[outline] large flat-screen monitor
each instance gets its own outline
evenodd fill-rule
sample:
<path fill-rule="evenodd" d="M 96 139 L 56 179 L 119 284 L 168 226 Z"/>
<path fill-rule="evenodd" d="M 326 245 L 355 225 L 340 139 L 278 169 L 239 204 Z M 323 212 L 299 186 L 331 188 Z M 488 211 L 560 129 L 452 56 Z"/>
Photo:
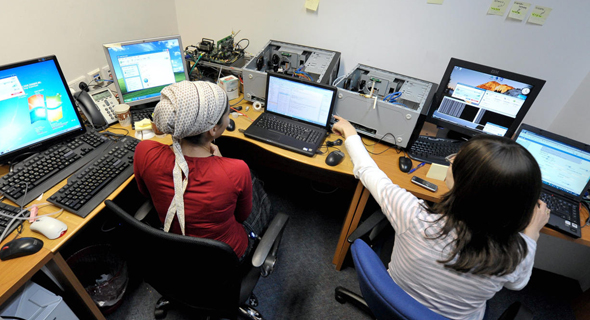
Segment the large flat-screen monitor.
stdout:
<path fill-rule="evenodd" d="M 103 48 L 109 65 L 115 86 L 119 94 L 120 101 L 131 106 L 136 106 L 159 101 L 161 90 L 168 85 L 189 79 L 180 35 L 105 44 Z"/>
<path fill-rule="evenodd" d="M 429 111 L 427 121 L 435 124 L 456 133 L 463 134 L 468 138 L 478 134 L 488 134 L 511 137 L 518 127 L 545 83 L 545 81 L 527 76 L 462 60 L 451 58 L 440 84 L 433 103 Z"/>
<path fill-rule="evenodd" d="M 4 163 L 22 154 L 34 152 L 46 148 L 71 137 L 84 133 L 86 129 L 72 97 L 56 57 L 50 56 L 36 59 L 0 66 L 0 163 Z"/>

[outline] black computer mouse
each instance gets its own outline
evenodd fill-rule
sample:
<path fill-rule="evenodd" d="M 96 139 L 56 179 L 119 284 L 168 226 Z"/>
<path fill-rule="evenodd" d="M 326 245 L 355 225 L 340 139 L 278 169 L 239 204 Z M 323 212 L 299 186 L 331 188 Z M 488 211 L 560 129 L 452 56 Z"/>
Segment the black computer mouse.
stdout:
<path fill-rule="evenodd" d="M 413 164 L 410 158 L 404 156 L 400 156 L 402 157 L 399 157 L 399 167 L 400 171 L 407 173 L 408 172 L 412 169 Z"/>
<path fill-rule="evenodd" d="M 341 163 L 343 160 L 345 156 L 343 152 L 337 150 L 330 153 L 326 158 L 325 163 L 330 166 L 335 166 Z"/>
<path fill-rule="evenodd" d="M 227 131 L 234 131 L 235 129 L 235 124 L 234 120 L 230 118 L 228 124 L 226 128 Z"/>
<path fill-rule="evenodd" d="M 43 246 L 43 241 L 37 238 L 31 237 L 24 237 L 16 239 L 5 244 L 0 250 L 0 260 L 8 260 L 19 257 L 30 255 L 35 253 L 39 251 Z"/>

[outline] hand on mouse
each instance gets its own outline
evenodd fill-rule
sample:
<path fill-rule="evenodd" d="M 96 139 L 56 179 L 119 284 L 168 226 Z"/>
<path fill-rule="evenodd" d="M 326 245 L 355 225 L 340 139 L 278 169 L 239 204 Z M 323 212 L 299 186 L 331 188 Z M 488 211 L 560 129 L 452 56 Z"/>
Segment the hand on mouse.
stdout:
<path fill-rule="evenodd" d="M 339 116 L 335 115 L 333 117 L 338 121 L 333 125 L 332 130 L 334 134 L 341 136 L 345 139 L 349 137 L 357 134 L 357 132 L 355 128 L 345 119 Z"/>
<path fill-rule="evenodd" d="M 532 239 L 536 241 L 538 240 L 540 234 L 539 233 L 542 227 L 549 221 L 550 213 L 550 209 L 548 209 L 546 205 L 543 201 L 539 200 L 537 205 L 535 207 L 532 218 L 528 225 L 525 229 L 523 233 L 530 237 Z"/>

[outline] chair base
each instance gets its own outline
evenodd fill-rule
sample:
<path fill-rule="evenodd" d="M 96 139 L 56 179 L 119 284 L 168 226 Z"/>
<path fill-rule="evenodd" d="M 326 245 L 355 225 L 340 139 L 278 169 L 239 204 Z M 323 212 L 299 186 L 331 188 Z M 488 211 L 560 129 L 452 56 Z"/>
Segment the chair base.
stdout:
<path fill-rule="evenodd" d="M 248 306 L 241 306 L 243 307 L 239 307 L 239 315 L 244 318 L 252 320 L 263 320 L 262 316 L 257 310 L 252 307 Z"/>
<path fill-rule="evenodd" d="M 344 304 L 348 302 L 354 305 L 361 310 L 372 317 L 375 318 L 372 312 L 362 296 L 359 295 L 339 285 L 335 290 L 335 298 L 339 303 Z"/>
<path fill-rule="evenodd" d="M 158 319 L 163 319 L 165 318 L 170 307 L 170 301 L 164 298 L 165 297 L 160 297 L 157 302 L 155 307 L 154 314 L 155 318 Z"/>

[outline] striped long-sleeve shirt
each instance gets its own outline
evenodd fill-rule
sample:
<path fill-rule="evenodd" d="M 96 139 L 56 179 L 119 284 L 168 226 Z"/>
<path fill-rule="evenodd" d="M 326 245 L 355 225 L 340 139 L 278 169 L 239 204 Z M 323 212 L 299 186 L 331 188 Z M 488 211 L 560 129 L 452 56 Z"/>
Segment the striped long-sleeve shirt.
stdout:
<path fill-rule="evenodd" d="M 435 222 L 441 215 L 428 213 L 422 206 L 422 201 L 395 184 L 380 170 L 364 148 L 359 136 L 355 135 L 347 138 L 345 144 L 354 166 L 354 174 L 371 193 L 396 231 L 395 243 L 388 271 L 392 278 L 401 288 L 415 299 L 433 311 L 452 319 L 482 319 L 485 312 L 486 301 L 491 298 L 504 287 L 513 290 L 520 290 L 528 283 L 532 270 L 536 248 L 536 241 L 521 233 L 528 247 L 528 254 L 513 273 L 502 276 L 489 276 L 461 273 L 444 267 L 438 260 L 447 258 L 452 244 L 450 244 L 456 234 L 452 233 L 441 239 L 427 239 L 426 235 L 436 235 L 442 226 L 441 222 Z M 476 207 L 473 214 L 478 214 Z"/>

